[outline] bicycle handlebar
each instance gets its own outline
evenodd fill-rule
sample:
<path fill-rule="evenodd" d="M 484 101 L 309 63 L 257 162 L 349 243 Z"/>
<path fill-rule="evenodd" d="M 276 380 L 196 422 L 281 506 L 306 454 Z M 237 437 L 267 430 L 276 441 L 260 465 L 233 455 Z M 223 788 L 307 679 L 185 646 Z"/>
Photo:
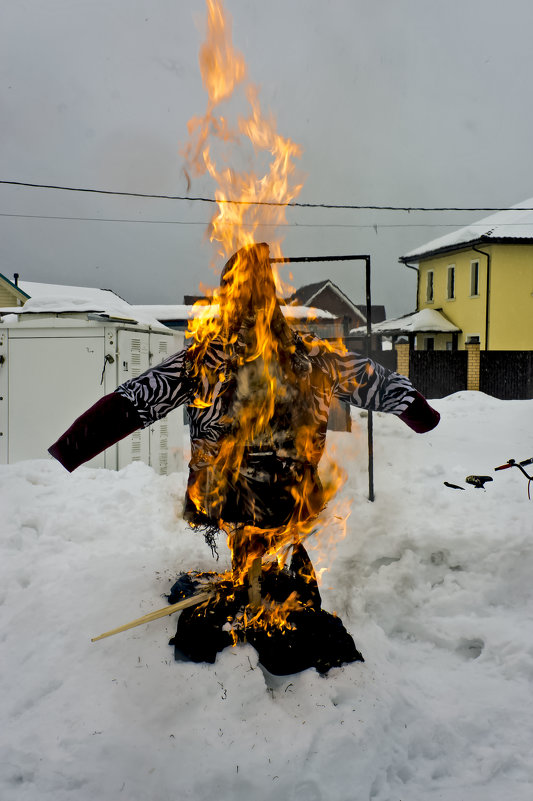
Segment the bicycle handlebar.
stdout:
<path fill-rule="evenodd" d="M 518 467 L 522 467 L 533 463 L 533 457 L 519 462 L 513 459 L 508 460 L 508 462 L 493 469 L 496 471 L 507 469 L 514 466 Z"/>

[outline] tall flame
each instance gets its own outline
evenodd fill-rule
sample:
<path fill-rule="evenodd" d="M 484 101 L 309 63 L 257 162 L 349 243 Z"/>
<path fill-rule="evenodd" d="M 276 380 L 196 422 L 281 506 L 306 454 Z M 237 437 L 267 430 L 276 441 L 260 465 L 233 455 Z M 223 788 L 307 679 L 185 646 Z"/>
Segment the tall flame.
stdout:
<path fill-rule="evenodd" d="M 208 97 L 205 114 L 188 122 L 189 140 L 183 151 L 190 176 L 210 175 L 214 182 L 217 207 L 208 227 L 210 239 L 218 245 L 219 256 L 229 259 L 220 287 L 213 291 L 212 302 L 200 309 L 188 329 L 194 360 L 191 369 L 203 389 L 193 404 L 201 408 L 209 408 L 229 377 L 221 373 L 214 377 L 204 363 L 208 348 L 215 339 L 227 350 L 240 346 L 234 359 L 240 399 L 231 411 L 236 419 L 210 456 L 209 485 L 189 486 L 189 493 L 199 511 L 223 508 L 228 483 L 237 481 L 249 445 L 260 449 L 277 448 L 275 419 L 281 409 L 295 420 L 292 449 L 295 463 L 317 465 L 321 452 L 315 430 L 304 414 L 294 415 L 294 393 L 300 393 L 300 407 L 304 406 L 309 376 L 295 374 L 290 362 L 295 352 L 294 339 L 282 315 L 278 298 L 283 287 L 279 275 L 272 270 L 269 246 L 274 257 L 281 257 L 281 237 L 269 236 L 270 245 L 255 245 L 261 224 L 273 229 L 286 223 L 286 205 L 298 195 L 302 185 L 297 176 L 295 161 L 301 154 L 301 147 L 278 133 L 275 119 L 261 111 L 258 89 L 248 79 L 244 57 L 233 47 L 230 21 L 220 0 L 207 0 L 207 33 L 199 54 L 201 74 Z M 277 552 L 282 563 L 287 548 L 301 540 L 314 528 L 318 512 L 313 483 L 303 470 L 293 491 L 295 509 L 287 526 L 268 530 L 249 527 L 236 530 L 228 525 L 228 543 L 232 552 L 234 582 L 243 584 L 254 560 Z M 257 161 L 268 164 L 263 175 L 239 170 L 222 157 L 228 148 L 234 152 L 251 143 Z M 284 611 L 275 605 L 264 604 L 262 613 L 254 612 L 246 618 L 256 626 L 259 619 L 280 626 L 296 602 L 292 596 Z M 230 99 L 241 87 L 249 108 L 248 115 L 239 117 L 235 126 L 221 112 L 221 104 Z M 333 464 L 323 484 L 322 501 L 327 502 L 342 482 L 342 470 Z M 292 396 L 286 385 L 287 371 L 295 378 Z M 252 386 L 252 390 L 240 386 L 238 382 Z M 218 304 L 218 315 L 212 312 Z"/>
<path fill-rule="evenodd" d="M 210 239 L 220 244 L 219 255 L 228 258 L 241 247 L 255 243 L 257 236 L 257 228 L 262 224 L 274 229 L 286 222 L 286 208 L 283 204 L 291 202 L 300 192 L 302 185 L 297 179 L 295 160 L 301 156 L 301 146 L 278 134 L 275 117 L 264 115 L 261 109 L 258 88 L 248 80 L 244 57 L 233 47 L 230 18 L 224 10 L 221 0 L 207 0 L 207 25 L 206 40 L 200 49 L 200 67 L 203 83 L 208 95 L 206 111 L 202 117 L 195 117 L 188 123 L 189 140 L 183 152 L 191 176 L 199 176 L 208 173 L 215 182 L 215 198 L 219 207 L 210 222 Z M 267 170 L 261 175 L 251 172 L 239 172 L 235 167 L 219 163 L 222 159 L 214 153 L 223 144 L 229 145 L 235 155 L 235 148 L 247 143 L 252 145 L 257 160 L 262 156 L 268 158 Z M 230 99 L 241 83 L 249 109 L 248 116 L 239 116 L 236 124 L 231 124 L 228 118 L 219 113 L 221 103 Z M 281 256 L 280 237 L 269 235 L 270 246 L 274 256 Z"/>

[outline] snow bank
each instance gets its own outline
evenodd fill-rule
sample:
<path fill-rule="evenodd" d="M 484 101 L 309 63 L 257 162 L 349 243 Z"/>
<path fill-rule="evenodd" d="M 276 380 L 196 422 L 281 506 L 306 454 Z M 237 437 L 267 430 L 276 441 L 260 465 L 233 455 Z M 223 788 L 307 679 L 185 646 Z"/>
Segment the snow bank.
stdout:
<path fill-rule="evenodd" d="M 478 393 L 463 392 L 435 402 L 443 417 L 436 431 L 418 437 L 393 416 L 375 415 L 376 502 L 367 501 L 365 433 L 329 435 L 349 476 L 339 500 L 353 499 L 346 537 L 329 549 L 321 591 L 325 608 L 339 613 L 367 660 L 319 675 L 313 670 L 289 677 L 272 677 L 261 669 L 251 645 L 227 649 L 213 666 L 174 662 L 169 642 L 177 621 L 169 617 L 91 645 L 90 637 L 165 604 L 164 595 L 179 570 L 217 568 L 206 545 L 180 519 L 185 475 L 159 476 L 144 464 L 133 464 L 119 472 L 82 468 L 70 475 L 53 461 L 31 461 L 0 468 L 2 521 L 0 619 L 3 658 L 0 798 L 4 801 L 120 800 L 322 801 L 462 801 L 530 800 L 533 789 L 531 698 L 533 655 L 531 576 L 533 572 L 533 502 L 527 499 L 526 482 L 516 469 L 494 475 L 493 467 L 509 459 L 533 456 L 531 433 L 533 401 L 500 401 Z M 464 484 L 469 473 L 493 474 L 485 492 Z M 443 486 L 444 479 L 467 487 L 464 492 Z M 331 531 L 340 531 L 332 509 L 328 511 Z M 354 410 L 354 420 L 364 422 L 364 413 Z M 228 564 L 225 551 L 218 567 Z"/>

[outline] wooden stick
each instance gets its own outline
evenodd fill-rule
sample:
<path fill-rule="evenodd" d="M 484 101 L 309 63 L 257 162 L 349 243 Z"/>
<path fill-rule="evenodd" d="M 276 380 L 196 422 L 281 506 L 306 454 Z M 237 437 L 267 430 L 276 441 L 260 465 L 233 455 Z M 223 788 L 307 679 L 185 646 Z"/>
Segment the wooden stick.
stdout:
<path fill-rule="evenodd" d="M 261 586 L 260 581 L 262 573 L 262 561 L 261 557 L 256 557 L 253 561 L 248 571 L 248 585 L 249 583 L 248 593 L 249 603 L 252 608 L 258 608 L 261 604 Z"/>
<path fill-rule="evenodd" d="M 149 613 L 144 616 L 111 630 L 91 639 L 91 643 L 121 632 L 144 624 L 152 621 L 172 614 L 183 609 L 202 603 L 213 597 L 216 593 L 212 592 L 206 592 L 198 593 L 177 603 Z"/>

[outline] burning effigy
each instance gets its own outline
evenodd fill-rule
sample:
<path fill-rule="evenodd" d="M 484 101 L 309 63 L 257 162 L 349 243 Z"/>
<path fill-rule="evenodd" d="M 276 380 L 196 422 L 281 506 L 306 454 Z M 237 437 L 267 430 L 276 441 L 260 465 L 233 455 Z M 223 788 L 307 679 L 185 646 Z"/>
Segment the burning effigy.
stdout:
<path fill-rule="evenodd" d="M 225 573 L 183 573 L 174 584 L 168 602 L 189 607 L 180 614 L 174 645 L 176 652 L 196 661 L 214 662 L 218 651 L 245 639 L 257 648 L 261 663 L 272 673 L 292 673 L 312 666 L 321 671 L 363 658 L 338 617 L 323 611 L 315 572 L 303 543 L 315 530 L 321 513 L 342 482 L 338 469 L 319 474 L 319 464 L 325 447 L 329 408 L 333 397 L 363 408 L 395 414 L 418 432 L 432 429 L 439 417 L 406 378 L 336 344 L 292 331 L 285 321 L 275 289 L 268 245 L 262 243 L 242 247 L 225 265 L 217 298 L 219 313 L 196 321 L 190 329 L 191 344 L 95 403 L 49 450 L 70 471 L 131 432 L 151 425 L 181 404 L 187 406 L 190 424 L 191 454 L 183 517 L 203 535 L 215 555 L 219 533 L 225 535 L 231 554 L 231 569 Z"/>
<path fill-rule="evenodd" d="M 345 348 L 342 344 L 290 329 L 282 312 L 283 284 L 273 265 L 281 256 L 281 242 L 256 242 L 257 228 L 267 220 L 278 225 L 284 218 L 286 205 L 298 191 L 293 161 L 300 148 L 277 134 L 273 120 L 262 117 L 255 89 L 248 87 L 247 95 L 253 113 L 232 132 L 226 119 L 215 114 L 215 109 L 246 76 L 244 61 L 233 50 L 221 3 L 208 0 L 208 36 L 200 58 L 209 100 L 205 116 L 191 121 L 189 143 L 184 152 L 192 175 L 207 172 L 216 180 L 218 210 L 211 220 L 210 235 L 226 262 L 218 286 L 190 322 L 186 347 L 144 373 L 125 382 L 82 415 L 49 450 L 70 471 L 134 431 L 151 425 L 182 404 L 187 408 L 190 428 L 191 454 L 183 515 L 191 528 L 202 534 L 216 557 L 221 536 L 227 542 L 232 562 L 227 572 L 185 572 L 176 578 L 168 599 L 171 606 L 134 624 L 180 610 L 174 644 L 176 656 L 213 663 L 220 650 L 246 640 L 257 649 L 262 666 L 274 674 L 289 674 L 313 666 L 322 673 L 337 665 L 364 659 L 338 617 L 322 609 L 318 580 L 304 543 L 324 525 L 320 516 L 343 482 L 342 470 L 333 463 L 322 469 L 330 404 L 335 398 L 358 407 L 395 414 L 417 432 L 429 431 L 440 418 L 405 377 Z M 242 175 L 228 167 L 218 169 L 209 139 L 232 141 L 245 134 L 256 147 L 272 155 L 269 170 L 260 179 L 252 174 Z"/>

